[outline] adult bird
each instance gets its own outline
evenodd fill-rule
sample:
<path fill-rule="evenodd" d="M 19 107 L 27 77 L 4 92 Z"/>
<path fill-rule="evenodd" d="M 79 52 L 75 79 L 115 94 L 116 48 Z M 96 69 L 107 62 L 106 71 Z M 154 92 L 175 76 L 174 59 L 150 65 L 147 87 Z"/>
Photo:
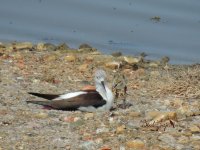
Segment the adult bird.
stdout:
<path fill-rule="evenodd" d="M 97 70 L 95 73 L 95 78 L 94 76 L 96 90 L 82 90 L 65 94 L 60 95 L 52 94 L 43 94 L 30 92 L 29 94 L 40 97 L 48 100 L 44 101 L 27 101 L 27 103 L 31 103 L 40 105 L 47 106 L 53 109 L 64 110 L 76 110 L 92 112 L 95 111 L 109 111 L 112 107 L 114 99 L 113 93 L 112 92 L 109 88 L 106 83 L 106 74 L 104 70 Z"/>

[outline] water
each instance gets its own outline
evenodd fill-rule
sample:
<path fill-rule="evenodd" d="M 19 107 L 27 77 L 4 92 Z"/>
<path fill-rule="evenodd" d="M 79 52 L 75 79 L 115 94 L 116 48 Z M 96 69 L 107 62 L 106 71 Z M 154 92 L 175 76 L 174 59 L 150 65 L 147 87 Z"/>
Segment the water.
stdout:
<path fill-rule="evenodd" d="M 142 52 L 145 52 L 149 55 L 148 58 L 153 59 L 157 59 L 163 56 L 169 56 L 171 59 L 171 63 L 187 64 L 200 63 L 200 0 L 170 0 L 166 1 L 156 0 L 103 0 L 99 1 L 95 0 L 61 0 L 57 1 L 53 0 L 0 0 L 0 41 L 30 41 L 35 43 L 43 41 L 44 42 L 58 43 L 65 42 L 70 46 L 76 48 L 82 43 L 87 43 L 101 50 L 105 53 L 111 53 L 114 51 L 120 51 L 124 54 L 129 55 L 137 55 Z M 153 20 L 151 18 L 159 15 L 160 19 L 159 21 Z"/>

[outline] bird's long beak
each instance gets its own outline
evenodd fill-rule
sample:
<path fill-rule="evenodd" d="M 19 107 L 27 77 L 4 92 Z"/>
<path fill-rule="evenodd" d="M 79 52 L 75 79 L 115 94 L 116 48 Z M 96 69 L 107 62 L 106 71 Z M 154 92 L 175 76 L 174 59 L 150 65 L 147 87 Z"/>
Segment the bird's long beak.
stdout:
<path fill-rule="evenodd" d="M 105 85 L 103 80 L 102 82 L 101 80 L 101 83 L 105 91 L 106 91 Z"/>

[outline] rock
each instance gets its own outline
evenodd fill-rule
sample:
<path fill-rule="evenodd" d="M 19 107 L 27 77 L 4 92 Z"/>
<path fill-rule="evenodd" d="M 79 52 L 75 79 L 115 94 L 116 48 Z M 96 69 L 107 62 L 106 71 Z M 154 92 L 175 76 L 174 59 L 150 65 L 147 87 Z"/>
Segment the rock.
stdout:
<path fill-rule="evenodd" d="M 84 72 L 88 70 L 88 64 L 83 64 L 79 66 L 78 69 L 80 72 Z"/>
<path fill-rule="evenodd" d="M 159 77 L 160 75 L 159 71 L 152 71 L 150 72 L 151 76 L 155 77 Z"/>
<path fill-rule="evenodd" d="M 129 64 L 136 64 L 140 62 L 142 60 L 140 58 L 130 57 L 124 56 L 124 61 L 128 63 Z"/>
<path fill-rule="evenodd" d="M 122 134 L 125 130 L 126 129 L 125 125 L 124 125 L 117 127 L 116 132 L 118 134 Z"/>
<path fill-rule="evenodd" d="M 104 147 L 99 150 L 111 150 L 113 149 L 108 147 Z"/>
<path fill-rule="evenodd" d="M 94 113 L 86 113 L 84 116 L 85 121 L 86 120 L 90 119 L 94 117 Z"/>
<path fill-rule="evenodd" d="M 116 69 L 120 68 L 121 64 L 121 63 L 113 61 L 114 62 L 109 62 L 105 64 L 105 68 L 106 67 L 110 69 Z"/>
<path fill-rule="evenodd" d="M 131 112 L 130 111 L 129 116 L 134 117 L 140 117 L 141 115 L 141 113 L 139 112 Z"/>
<path fill-rule="evenodd" d="M 194 125 L 193 125 L 189 127 L 190 131 L 193 133 L 200 133 L 200 128 L 198 126 Z"/>
<path fill-rule="evenodd" d="M 165 143 L 170 145 L 170 146 L 174 147 L 176 143 L 176 139 L 172 136 L 166 133 L 167 134 L 163 134 L 158 137 L 158 139 Z"/>
<path fill-rule="evenodd" d="M 93 47 L 88 44 L 84 43 L 80 45 L 79 48 L 80 49 L 90 48 L 91 49 Z"/>
<path fill-rule="evenodd" d="M 74 117 L 68 116 L 70 117 L 64 117 L 63 120 L 65 122 L 71 123 L 76 122 L 81 119 L 79 118 L 81 117 Z"/>
<path fill-rule="evenodd" d="M 149 65 L 149 67 L 157 68 L 159 66 L 157 62 L 150 62 Z"/>
<path fill-rule="evenodd" d="M 157 116 L 162 112 L 156 111 L 150 111 L 146 113 L 146 117 L 149 119 L 155 118 Z"/>
<path fill-rule="evenodd" d="M 64 60 L 68 62 L 75 62 L 77 59 L 78 58 L 74 55 L 68 55 L 64 57 Z"/>
<path fill-rule="evenodd" d="M 55 61 L 57 59 L 56 55 L 46 55 L 46 57 L 45 55 L 43 59 L 48 62 Z"/>
<path fill-rule="evenodd" d="M 44 119 L 48 118 L 48 114 L 46 113 L 40 112 L 42 113 L 38 113 L 34 115 L 35 118 L 40 119 Z"/>
<path fill-rule="evenodd" d="M 122 56 L 122 53 L 120 52 L 114 52 L 111 54 L 113 57 L 117 57 Z"/>
<path fill-rule="evenodd" d="M 172 100 L 171 101 L 171 105 L 177 107 L 178 107 L 182 106 L 183 102 L 183 100 L 177 98 Z"/>
<path fill-rule="evenodd" d="M 182 136 L 178 138 L 178 143 L 181 144 L 185 144 L 189 143 L 189 138 L 185 136 Z"/>
<path fill-rule="evenodd" d="M 95 142 L 93 141 L 85 141 L 87 142 L 82 142 L 84 143 L 80 144 L 80 148 L 84 150 L 87 150 L 96 149 L 95 146 Z"/>
<path fill-rule="evenodd" d="M 167 120 L 171 120 L 169 119 L 173 120 L 177 120 L 177 113 L 175 112 L 160 112 L 154 119 L 149 122 L 149 124 L 152 124 L 165 121 Z"/>
<path fill-rule="evenodd" d="M 38 43 L 36 46 L 36 50 L 41 51 L 42 51 L 46 50 L 45 43 Z"/>
<path fill-rule="evenodd" d="M 191 144 L 194 150 L 195 149 L 196 150 L 200 150 L 200 146 L 199 141 L 192 141 Z"/>
<path fill-rule="evenodd" d="M 70 48 L 66 43 L 62 43 L 58 45 L 55 50 L 61 50 L 62 51 L 70 49 Z"/>
<path fill-rule="evenodd" d="M 109 132 L 109 129 L 105 127 L 101 127 L 103 128 L 97 128 L 96 133 L 97 134 L 101 133 L 105 133 Z"/>
<path fill-rule="evenodd" d="M 103 139 L 101 138 L 97 138 L 96 140 L 95 138 L 95 143 L 99 144 L 103 144 Z"/>
<path fill-rule="evenodd" d="M 95 58 L 91 56 L 87 56 L 85 59 L 86 62 L 92 62 L 94 59 Z"/>
<path fill-rule="evenodd" d="M 165 56 L 161 58 L 161 64 L 165 65 L 169 62 L 170 58 L 167 56 Z"/>
<path fill-rule="evenodd" d="M 46 49 L 46 50 L 51 51 L 55 51 L 56 50 L 56 46 L 50 43 L 45 43 L 44 46 Z"/>
<path fill-rule="evenodd" d="M 33 44 L 30 42 L 21 42 L 23 43 L 19 42 L 21 43 L 14 43 L 13 45 L 13 49 L 19 50 L 28 49 L 32 49 L 33 48 Z"/>
<path fill-rule="evenodd" d="M 139 140 L 132 140 L 134 141 L 130 141 L 126 142 L 126 146 L 129 148 L 134 149 L 139 149 L 137 150 L 141 149 L 144 149 L 145 147 L 145 143 L 143 141 Z"/>
<path fill-rule="evenodd" d="M 177 113 L 184 115 L 187 115 L 190 111 L 191 113 L 189 106 L 187 105 L 183 106 L 182 106 L 177 109 Z"/>

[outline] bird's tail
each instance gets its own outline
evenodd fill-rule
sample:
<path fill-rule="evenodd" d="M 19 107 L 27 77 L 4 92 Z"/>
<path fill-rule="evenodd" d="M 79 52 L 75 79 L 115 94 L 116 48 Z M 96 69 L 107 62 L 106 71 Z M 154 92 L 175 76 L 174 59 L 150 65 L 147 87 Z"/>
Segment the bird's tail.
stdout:
<path fill-rule="evenodd" d="M 54 99 L 60 96 L 56 94 L 44 94 L 31 92 L 28 92 L 29 94 L 39 97 L 50 100 Z"/>
<path fill-rule="evenodd" d="M 46 106 L 51 106 L 51 101 L 25 101 L 28 103 L 36 104 Z"/>

